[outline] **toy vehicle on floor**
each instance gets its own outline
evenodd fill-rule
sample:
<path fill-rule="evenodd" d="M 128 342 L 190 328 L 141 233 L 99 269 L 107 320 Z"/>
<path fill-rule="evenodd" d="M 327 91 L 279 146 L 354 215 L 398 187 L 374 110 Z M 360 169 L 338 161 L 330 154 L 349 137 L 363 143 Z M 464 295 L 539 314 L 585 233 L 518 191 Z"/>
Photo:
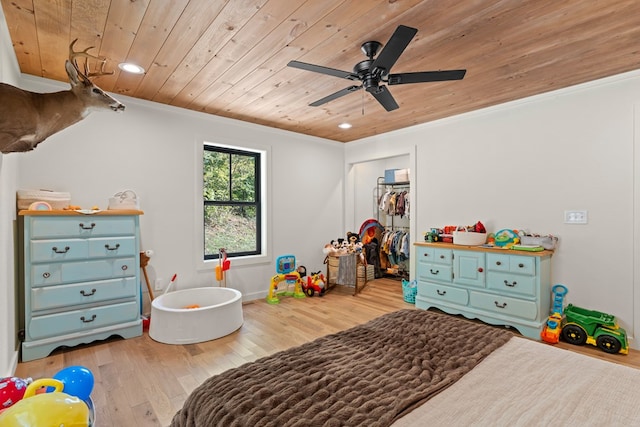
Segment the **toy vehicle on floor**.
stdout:
<path fill-rule="evenodd" d="M 562 318 L 562 314 L 554 313 L 549 316 L 541 332 L 541 339 L 546 342 L 553 344 L 558 344 L 561 331 Z"/>
<path fill-rule="evenodd" d="M 564 318 L 561 335 L 566 342 L 576 345 L 590 344 L 596 346 L 605 352 L 613 354 L 619 353 L 628 354 L 628 343 L 626 331 L 623 328 L 619 327 L 616 319 L 613 315 L 593 310 L 590 310 L 569 304 L 564 310 Z"/>
<path fill-rule="evenodd" d="M 546 342 L 554 344 L 558 343 L 562 327 L 563 314 L 564 298 L 568 291 L 568 290 L 563 284 L 557 284 L 552 287 L 553 301 L 552 313 L 548 318 L 541 332 L 541 339 Z"/>
<path fill-rule="evenodd" d="M 324 275 L 319 270 L 318 272 L 312 273 L 307 277 L 307 281 L 302 281 L 302 288 L 305 294 L 310 297 L 313 297 L 316 292 L 319 296 L 323 296 L 326 290 L 326 281 Z"/>

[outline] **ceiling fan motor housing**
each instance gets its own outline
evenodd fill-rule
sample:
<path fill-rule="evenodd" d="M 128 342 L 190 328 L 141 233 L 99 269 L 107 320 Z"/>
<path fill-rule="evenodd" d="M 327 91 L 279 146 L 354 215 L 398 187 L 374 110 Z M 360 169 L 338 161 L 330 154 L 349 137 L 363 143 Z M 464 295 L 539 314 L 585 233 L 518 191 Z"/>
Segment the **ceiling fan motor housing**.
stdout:
<path fill-rule="evenodd" d="M 379 77 L 371 72 L 371 66 L 374 62 L 373 59 L 369 59 L 360 62 L 355 65 L 353 70 L 355 75 L 357 74 L 363 85 L 365 89 L 377 88 L 379 84 Z"/>

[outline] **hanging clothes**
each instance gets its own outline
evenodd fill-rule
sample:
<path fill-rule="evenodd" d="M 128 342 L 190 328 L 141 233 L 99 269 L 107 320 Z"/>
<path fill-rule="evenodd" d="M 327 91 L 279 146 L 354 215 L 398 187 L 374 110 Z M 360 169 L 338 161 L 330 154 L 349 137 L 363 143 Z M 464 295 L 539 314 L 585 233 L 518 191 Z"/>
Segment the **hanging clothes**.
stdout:
<path fill-rule="evenodd" d="M 405 201 L 405 196 L 407 193 L 407 191 L 401 191 L 396 198 L 396 206 L 395 215 L 397 215 L 401 217 L 402 218 L 405 214 L 405 208 L 406 210 Z"/>
<path fill-rule="evenodd" d="M 387 212 L 389 208 L 389 200 L 391 196 L 392 192 L 391 190 L 387 190 L 380 198 L 378 201 L 378 209 L 382 212 Z"/>
<path fill-rule="evenodd" d="M 410 219 L 410 192 L 409 194 L 408 190 L 404 196 L 405 214 L 407 219 Z"/>

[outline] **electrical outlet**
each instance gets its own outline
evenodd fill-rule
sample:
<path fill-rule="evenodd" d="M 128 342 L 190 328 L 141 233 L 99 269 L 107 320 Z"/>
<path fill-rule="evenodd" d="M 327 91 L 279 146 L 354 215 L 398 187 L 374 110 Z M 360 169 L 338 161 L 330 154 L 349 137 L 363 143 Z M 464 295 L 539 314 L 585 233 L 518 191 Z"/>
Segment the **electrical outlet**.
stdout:
<path fill-rule="evenodd" d="M 163 279 L 161 278 L 156 278 L 155 283 L 155 290 L 158 291 L 162 290 L 163 288 Z"/>
<path fill-rule="evenodd" d="M 588 212 L 585 210 L 576 210 L 574 211 L 564 211 L 564 222 L 567 224 L 588 224 Z"/>

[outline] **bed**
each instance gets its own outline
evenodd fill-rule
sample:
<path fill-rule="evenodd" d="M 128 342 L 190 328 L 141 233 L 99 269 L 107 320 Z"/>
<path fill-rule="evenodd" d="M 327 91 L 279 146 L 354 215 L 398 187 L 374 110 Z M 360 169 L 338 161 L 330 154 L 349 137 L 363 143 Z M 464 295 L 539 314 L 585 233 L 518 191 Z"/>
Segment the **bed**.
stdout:
<path fill-rule="evenodd" d="M 407 309 L 384 315 L 366 323 L 260 359 L 211 377 L 193 391 L 173 418 L 171 426 L 378 426 L 411 427 L 430 425 L 640 425 L 639 391 L 640 370 L 585 356 L 519 337 L 507 330 L 432 311 Z"/>

